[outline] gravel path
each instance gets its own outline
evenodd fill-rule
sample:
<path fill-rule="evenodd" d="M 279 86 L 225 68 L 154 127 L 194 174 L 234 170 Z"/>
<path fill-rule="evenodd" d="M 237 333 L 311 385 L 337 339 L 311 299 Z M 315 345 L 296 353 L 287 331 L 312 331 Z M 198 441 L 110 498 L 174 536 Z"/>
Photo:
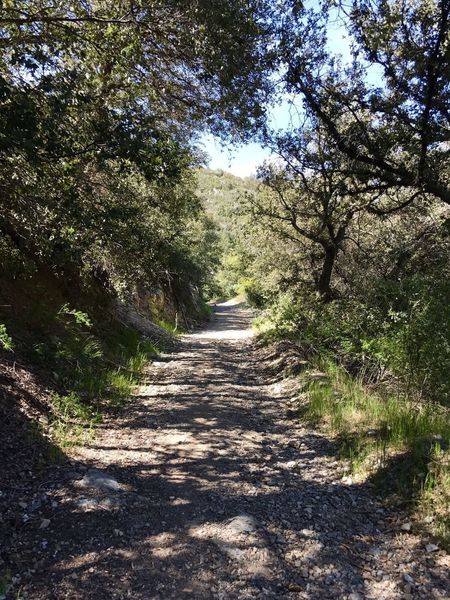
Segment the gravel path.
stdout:
<path fill-rule="evenodd" d="M 218 307 L 215 319 L 206 331 L 184 337 L 174 355 L 167 355 L 152 365 L 147 382 L 121 418 L 104 424 L 90 443 L 77 451 L 72 470 L 64 470 L 64 482 L 49 488 L 41 504 L 34 543 L 41 546 L 21 589 L 27 598 L 101 600 L 115 598 L 142 600 L 270 599 L 347 599 L 446 598 L 446 557 L 441 551 L 426 552 L 423 540 L 402 529 L 400 516 L 388 513 L 376 499 L 371 489 L 343 478 L 343 465 L 335 460 L 335 448 L 327 439 L 286 417 L 286 403 L 282 393 L 275 394 L 260 355 L 253 347 L 249 329 L 250 315 L 244 308 L 223 305 Z"/>

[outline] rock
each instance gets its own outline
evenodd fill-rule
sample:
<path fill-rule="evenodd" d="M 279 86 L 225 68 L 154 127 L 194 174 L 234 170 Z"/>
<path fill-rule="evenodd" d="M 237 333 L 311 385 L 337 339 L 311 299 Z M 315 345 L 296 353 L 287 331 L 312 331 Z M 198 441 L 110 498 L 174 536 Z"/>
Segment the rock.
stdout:
<path fill-rule="evenodd" d="M 92 499 L 84 498 L 80 498 L 76 500 L 76 505 L 80 508 L 89 509 L 93 509 L 98 508 L 99 504 L 98 500 Z"/>
<path fill-rule="evenodd" d="M 414 580 L 412 576 L 406 573 L 403 575 L 403 579 L 407 584 L 411 585 L 414 585 Z"/>
<path fill-rule="evenodd" d="M 85 474 L 80 483 L 84 487 L 88 487 L 96 489 L 100 491 L 119 491 L 123 488 L 114 478 L 107 473 L 95 469 L 91 469 Z"/>
<path fill-rule="evenodd" d="M 353 592 L 348 596 L 348 600 L 362 600 L 362 596 L 358 593 L 357 592 Z"/>
<path fill-rule="evenodd" d="M 276 538 L 275 543 L 279 544 L 280 545 L 284 545 L 288 543 L 288 541 L 285 537 L 281 535 L 277 535 Z"/>
<path fill-rule="evenodd" d="M 121 507 L 123 503 L 120 498 L 114 497 L 106 497 L 99 502 L 99 505 L 104 508 L 109 509 L 119 508 Z M 135 504 L 140 504 L 136 502 Z"/>
<path fill-rule="evenodd" d="M 257 524 L 256 520 L 252 517 L 248 515 L 243 514 L 235 517 L 229 520 L 226 526 L 229 533 L 235 534 L 237 535 L 245 533 L 249 533 L 253 532 L 257 530 Z"/>
<path fill-rule="evenodd" d="M 438 546 L 435 544 L 430 543 L 425 546 L 426 552 L 431 553 L 439 550 L 439 546 Z"/>
<path fill-rule="evenodd" d="M 300 569 L 300 576 L 303 578 L 308 578 L 309 576 L 309 572 L 308 568 L 304 567 Z"/>
<path fill-rule="evenodd" d="M 50 519 L 43 519 L 41 522 L 39 529 L 46 529 L 50 524 L 51 523 Z"/>
<path fill-rule="evenodd" d="M 232 559 L 235 560 L 240 561 L 246 558 L 246 554 L 245 550 L 231 546 L 227 544 L 219 544 L 219 548 L 227 555 Z"/>
<path fill-rule="evenodd" d="M 410 522 L 406 522 L 408 523 L 403 523 L 401 526 L 401 530 L 408 532 L 412 530 L 411 529 L 412 526 Z"/>

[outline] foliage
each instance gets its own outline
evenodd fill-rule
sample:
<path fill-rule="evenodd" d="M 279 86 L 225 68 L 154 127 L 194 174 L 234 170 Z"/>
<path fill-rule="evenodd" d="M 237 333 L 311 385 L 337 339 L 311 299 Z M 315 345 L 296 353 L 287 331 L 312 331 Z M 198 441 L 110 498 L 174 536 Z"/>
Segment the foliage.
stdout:
<path fill-rule="evenodd" d="M 450 314 L 447 300 L 450 290 L 448 280 L 432 280 L 416 275 L 415 277 L 405 280 L 393 290 L 396 294 L 387 305 L 383 323 L 377 334 L 371 331 L 371 337 L 366 335 L 361 341 L 361 350 L 391 366 L 392 370 L 405 380 L 406 387 L 412 392 L 416 391 L 421 395 L 442 403 L 450 403 L 450 388 L 448 378 L 450 366 Z"/>
<path fill-rule="evenodd" d="M 336 295 L 332 287 L 332 278 L 338 256 L 343 250 L 351 223 L 362 212 L 372 208 L 374 187 L 372 183 L 362 184 L 345 174 L 349 167 L 347 158 L 336 150 L 332 139 L 320 124 L 315 123 L 296 131 L 272 136 L 272 145 L 284 160 L 281 166 L 268 161 L 258 171 L 258 178 L 265 184 L 260 189 L 260 193 L 249 199 L 249 210 L 254 219 L 262 220 L 280 240 L 288 240 L 301 250 L 305 247 L 311 262 L 311 276 L 310 287 L 316 291 L 327 301 Z"/>
<path fill-rule="evenodd" d="M 66 422 L 71 419 L 78 419 L 82 421 L 90 421 L 93 417 L 93 413 L 89 406 L 83 403 L 77 395 L 72 392 L 66 395 L 52 394 L 51 401 L 56 417 L 60 418 Z"/>
<path fill-rule="evenodd" d="M 47 266 L 62 280 L 79 279 L 90 282 L 92 276 L 112 294 L 131 297 L 137 288 L 150 288 L 177 280 L 200 291 L 208 282 L 209 259 L 213 260 L 214 231 L 204 215 L 193 191 L 194 181 L 189 171 L 202 160 L 194 145 L 200 132 L 207 126 L 221 136 L 239 128 L 244 137 L 261 125 L 264 116 L 263 101 L 269 94 L 267 46 L 272 10 L 269 2 L 245 2 L 234 0 L 221 5 L 200 1 L 174 4 L 165 0 L 97 4 L 75 1 L 69 7 L 61 1 L 48 6 L 36 1 L 4 3 L 0 17 L 2 54 L 0 61 L 0 185 L 3 193 L 0 220 L 2 266 L 8 264 L 1 276 L 14 280 Z"/>
<path fill-rule="evenodd" d="M 325 0 L 311 5 L 295 2 L 285 2 L 286 17 L 281 24 L 279 32 L 280 62 L 283 66 L 285 90 L 293 100 L 302 102 L 308 119 L 320 122 L 334 141 L 335 149 L 350 160 L 343 174 L 376 187 L 385 194 L 379 196 L 377 210 L 384 212 L 410 204 L 424 194 L 429 194 L 445 203 L 450 204 L 448 159 L 448 104 L 450 99 L 448 42 L 450 5 L 446 0 L 402 2 L 354 0 L 349 7 L 344 3 Z M 338 26 L 347 38 L 340 53 L 333 51 L 330 41 L 330 22 Z M 400 188 L 408 192 L 405 199 L 397 194 Z"/>
<path fill-rule="evenodd" d="M 246 240 L 246 235 L 248 231 L 248 218 L 242 208 L 244 199 L 256 194 L 256 182 L 250 178 L 242 179 L 225 172 L 202 169 L 196 172 L 198 189 L 197 194 L 216 232 L 216 238 L 215 255 L 209 263 L 211 274 L 207 295 L 211 298 L 223 297 L 230 298 L 241 293 L 242 281 L 250 275 L 248 270 L 253 252 Z"/>
<path fill-rule="evenodd" d="M 266 300 L 264 295 L 264 291 L 258 281 L 254 279 L 250 278 L 242 278 L 239 282 L 238 288 L 237 289 L 238 295 L 242 295 L 245 296 L 247 303 L 251 306 L 255 308 L 262 308 L 265 304 Z"/>
<path fill-rule="evenodd" d="M 448 377 L 450 365 L 450 341 L 448 297 L 449 291 L 448 280 L 432 281 L 417 276 L 399 283 L 378 281 L 363 297 L 336 301 L 324 305 L 307 296 L 295 299 L 289 294 L 283 295 L 256 323 L 257 331 L 267 340 L 288 338 L 305 340 L 324 354 L 332 355 L 353 372 L 365 372 L 365 376 L 370 379 L 382 377 L 388 371 L 395 375 L 405 391 L 414 396 L 446 404 L 450 403 L 450 391 Z"/>
<path fill-rule="evenodd" d="M 48 433 L 60 449 L 83 443 L 101 421 L 103 412 L 114 410 L 124 406 L 141 380 L 144 369 L 160 350 L 153 341 L 143 337 L 135 330 L 113 321 L 113 328 L 105 319 L 99 320 L 86 312 L 67 303 L 56 309 L 50 311 L 51 304 L 48 297 L 39 309 L 39 327 L 28 332 L 27 341 L 30 347 L 27 351 L 21 344 L 21 353 L 31 360 L 45 378 L 51 391 L 49 397 L 51 409 L 49 416 L 50 424 Z M 50 460 L 60 460 L 56 446 Z M 18 335 L 23 335 L 22 330 L 15 325 Z"/>
<path fill-rule="evenodd" d="M 96 412 L 103 407 L 119 405 L 128 399 L 145 366 L 151 358 L 158 354 L 158 350 L 152 342 L 141 337 L 135 330 L 116 325 L 114 333 L 105 332 L 93 324 L 88 314 L 65 304 L 53 315 L 47 315 L 47 327 L 54 333 L 48 338 L 42 338 L 34 343 L 31 352 L 33 359 L 43 368 L 50 371 L 56 384 L 66 390 L 66 394 L 54 394 L 53 399 L 56 414 L 64 419 L 73 417 L 82 421 L 93 420 Z"/>
<path fill-rule="evenodd" d="M 340 443 L 342 457 L 348 459 L 355 475 L 368 472 L 376 484 L 387 489 L 388 494 L 411 500 L 416 504 L 419 515 L 428 517 L 427 521 L 431 522 L 433 533 L 440 536 L 446 544 L 450 543 L 450 523 L 448 510 L 450 495 L 450 473 L 449 469 L 450 425 L 448 409 L 428 404 L 418 404 L 403 397 L 383 396 L 368 390 L 361 382 L 356 380 L 335 364 L 322 362 L 318 366 L 325 377 L 318 380 L 315 370 L 306 375 L 305 391 L 306 399 L 300 408 L 302 415 L 312 422 L 322 424 L 336 435 Z"/>
<path fill-rule="evenodd" d="M 180 333 L 178 329 L 177 324 L 173 324 L 164 320 L 160 319 L 154 319 L 155 322 L 159 327 L 167 332 L 172 335 L 176 335 Z"/>
<path fill-rule="evenodd" d="M 4 324 L 0 323 L 0 346 L 5 350 L 9 351 L 13 349 L 13 344 L 12 339 L 8 334 L 6 327 Z"/>

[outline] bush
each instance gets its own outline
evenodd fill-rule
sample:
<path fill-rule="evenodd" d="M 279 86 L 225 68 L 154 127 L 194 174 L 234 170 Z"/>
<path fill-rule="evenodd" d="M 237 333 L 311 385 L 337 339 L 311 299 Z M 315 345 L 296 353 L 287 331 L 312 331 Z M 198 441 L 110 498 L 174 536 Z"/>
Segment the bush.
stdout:
<path fill-rule="evenodd" d="M 353 297 L 320 304 L 315 297 L 309 296 L 294 298 L 290 295 L 282 295 L 264 316 L 257 321 L 256 326 L 260 334 L 267 339 L 300 338 L 325 354 L 332 354 L 345 364 L 357 364 L 361 370 L 371 365 L 380 372 L 387 369 L 401 381 L 405 392 L 445 404 L 449 404 L 450 392 L 450 307 L 447 300 L 450 295 L 450 282 L 415 276 L 401 282 L 377 282 L 364 300 Z"/>
<path fill-rule="evenodd" d="M 290 294 L 286 294 L 280 296 L 275 303 L 254 321 L 254 326 L 259 336 L 268 342 L 280 339 L 292 339 L 301 337 L 304 338 L 307 319 L 307 311 L 305 306 L 298 300 L 296 301 Z"/>
<path fill-rule="evenodd" d="M 8 335 L 5 324 L 0 323 L 0 347 L 4 349 L 4 350 L 11 351 L 13 348 L 12 338 Z"/>
<path fill-rule="evenodd" d="M 33 357 L 44 369 L 49 371 L 58 385 L 66 394 L 56 394 L 54 406 L 72 411 L 71 416 L 86 420 L 88 412 L 94 409 L 99 410 L 101 405 L 117 406 L 129 398 L 135 385 L 139 382 L 141 374 L 149 360 L 158 354 L 159 350 L 153 342 L 143 337 L 135 330 L 116 324 L 116 329 L 111 332 L 103 326 L 95 325 L 87 313 L 64 304 L 53 316 L 47 315 L 47 326 L 51 334 L 44 337 L 41 333 L 38 342 L 33 345 Z M 83 410 L 87 411 L 83 416 Z"/>
<path fill-rule="evenodd" d="M 249 305 L 255 308 L 261 309 L 267 304 L 267 300 L 264 294 L 262 287 L 255 279 L 249 278 L 241 278 L 237 289 L 238 295 L 244 295 Z"/>

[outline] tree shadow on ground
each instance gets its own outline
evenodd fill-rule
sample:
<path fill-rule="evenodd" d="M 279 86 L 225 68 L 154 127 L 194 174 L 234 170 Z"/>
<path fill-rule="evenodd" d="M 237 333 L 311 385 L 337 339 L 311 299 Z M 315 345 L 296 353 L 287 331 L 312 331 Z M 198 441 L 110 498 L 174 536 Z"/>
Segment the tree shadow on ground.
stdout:
<path fill-rule="evenodd" d="M 49 407 L 46 401 L 47 394 L 43 383 L 37 374 L 24 365 L 16 364 L 12 358 L 2 355 L 0 369 L 0 466 L 0 580 L 5 591 L 13 574 L 17 572 L 17 563 L 29 553 L 27 559 L 31 560 L 33 553 L 28 537 L 28 532 L 42 521 L 42 508 L 51 501 L 43 492 L 42 486 L 47 480 L 51 480 L 67 460 L 63 452 L 44 434 L 39 421 L 47 418 Z"/>
<path fill-rule="evenodd" d="M 374 581 L 366 573 L 391 560 L 395 540 L 389 529 L 389 514 L 378 504 L 370 485 L 347 484 L 335 474 L 339 464 L 333 459 L 337 447 L 322 436 L 299 428 L 282 416 L 283 399 L 274 398 L 265 383 L 258 360 L 251 355 L 249 346 L 223 342 L 211 345 L 195 338 L 184 341 L 173 361 L 155 373 L 137 398 L 116 422 L 107 424 L 81 452 L 82 457 L 60 473 L 60 479 L 43 486 L 52 503 L 44 505 L 41 516 L 50 522 L 44 531 L 34 522 L 28 537 L 20 542 L 24 551 L 13 566 L 23 573 L 30 565 L 30 551 L 37 548 L 39 565 L 22 586 L 30 600 L 57 599 L 98 600 L 132 598 L 136 600 L 289 599 L 342 598 L 356 592 L 367 598 L 381 597 Z M 117 482 L 117 488 L 100 489 L 86 485 L 86 475 L 93 467 Z M 256 531 L 230 535 L 230 521 L 240 515 L 250 515 L 256 522 Z M 446 589 L 440 573 L 423 570 L 423 584 Z M 390 598 L 400 594 L 401 574 L 387 574 Z"/>

